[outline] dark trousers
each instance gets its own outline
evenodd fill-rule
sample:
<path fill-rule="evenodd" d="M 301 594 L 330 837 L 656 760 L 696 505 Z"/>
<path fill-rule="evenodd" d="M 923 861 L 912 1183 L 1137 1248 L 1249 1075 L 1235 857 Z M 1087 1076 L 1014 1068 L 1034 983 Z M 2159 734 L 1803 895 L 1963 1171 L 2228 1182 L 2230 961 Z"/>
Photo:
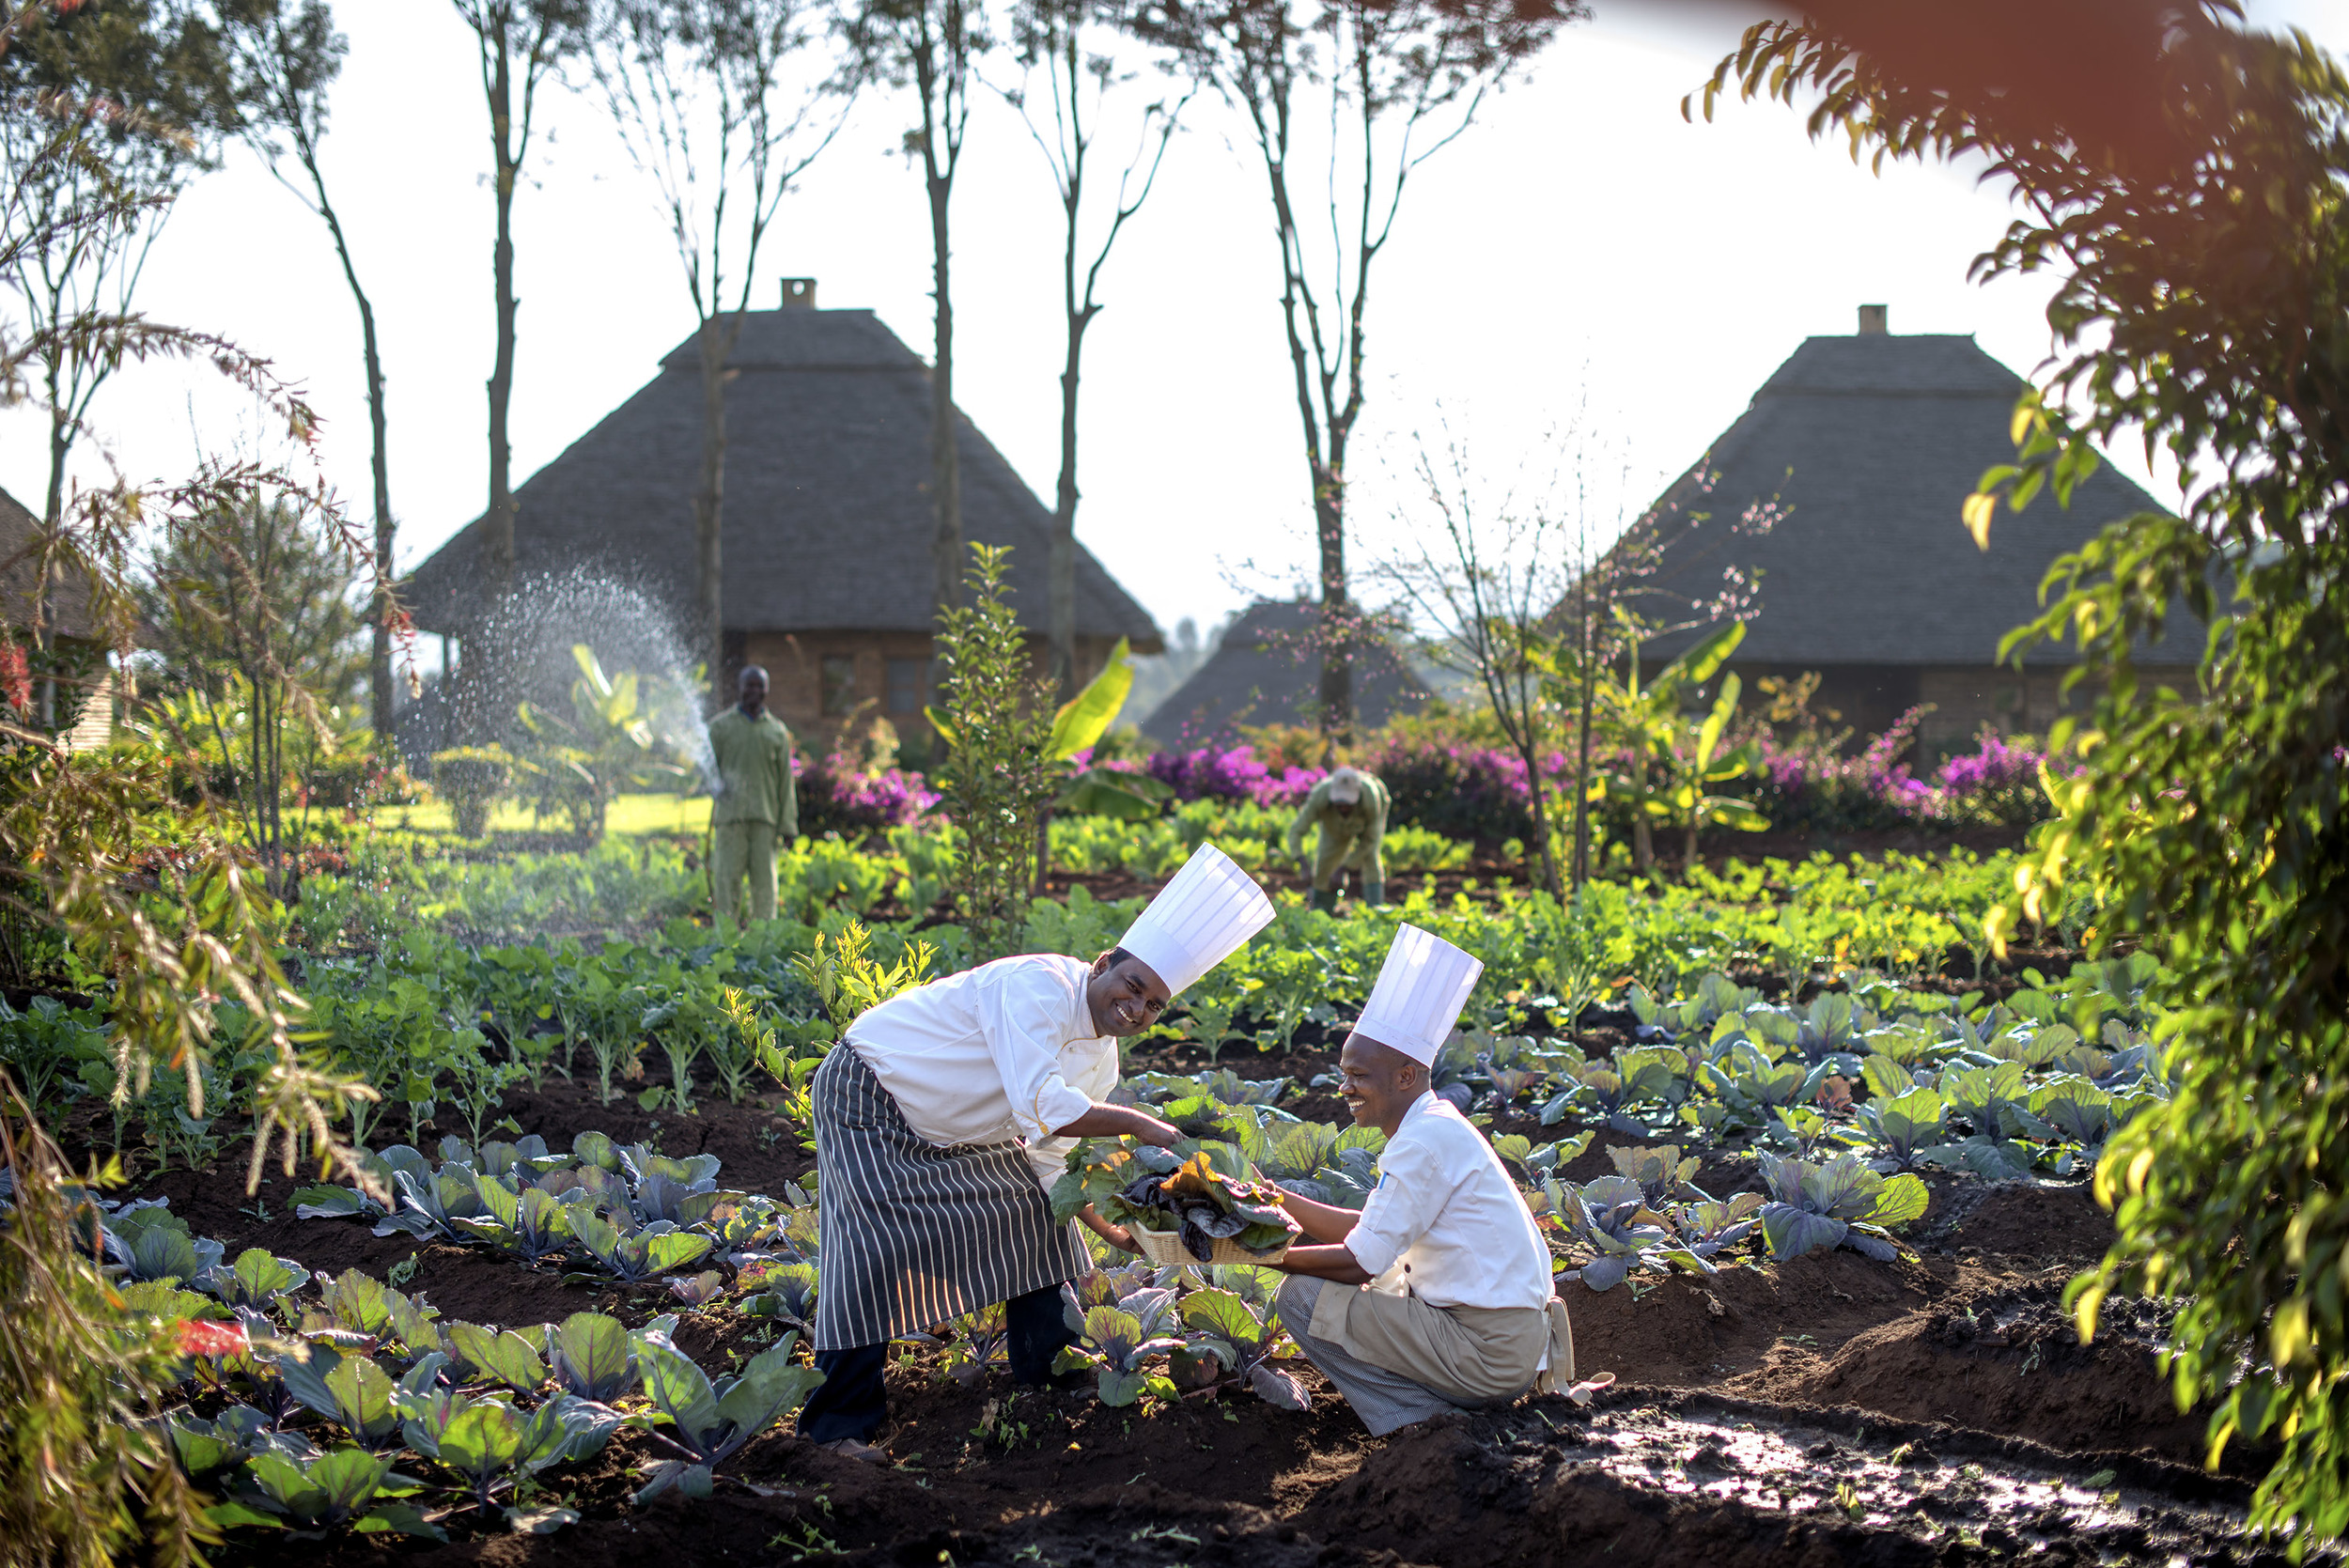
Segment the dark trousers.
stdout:
<path fill-rule="evenodd" d="M 816 1352 L 815 1364 L 826 1376 L 801 1411 L 798 1427 L 801 1435 L 819 1444 L 848 1439 L 869 1441 L 886 1419 L 884 1374 L 887 1358 L 886 1343 Z M 1055 1284 L 1013 1298 L 1006 1303 L 1007 1357 L 1015 1383 L 1031 1385 L 1046 1383 L 1056 1353 L 1075 1339 L 1066 1327 L 1059 1285 Z"/>

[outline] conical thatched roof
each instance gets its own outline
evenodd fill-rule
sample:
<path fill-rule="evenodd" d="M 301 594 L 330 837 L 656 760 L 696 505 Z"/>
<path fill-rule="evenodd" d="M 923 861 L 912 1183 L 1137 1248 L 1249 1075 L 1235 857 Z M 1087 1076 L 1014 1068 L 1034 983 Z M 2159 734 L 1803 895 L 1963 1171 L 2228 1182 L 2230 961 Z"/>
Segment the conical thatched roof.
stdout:
<path fill-rule="evenodd" d="M 1794 665 L 1991 665 L 2002 636 L 2039 613 L 2037 590 L 2048 565 L 2123 516 L 2162 508 L 2148 493 L 2107 464 L 2080 485 L 2065 509 L 2045 493 L 2019 515 L 2000 508 L 1984 552 L 1961 522 L 1961 505 L 1989 467 L 2015 460 L 2009 423 L 2023 380 L 1983 350 L 1970 335 L 1897 335 L 1880 331 L 1810 338 L 1762 385 L 1745 412 L 1665 497 L 1682 514 L 1709 513 L 1692 528 L 1667 522 L 1651 618 L 1676 619 L 1719 592 L 1726 565 L 1758 577 L 1759 615 L 1750 622 L 1737 661 Z M 2199 626 L 2175 625 L 2164 646 L 2165 662 L 2192 662 L 2201 644 Z M 1736 520 L 1750 505 L 1776 497 L 1785 510 L 1766 534 L 1740 533 Z M 2068 663 L 2069 650 L 2047 644 L 2030 653 L 2032 663 Z M 1679 650 L 1699 633 L 1661 637 L 1648 646 L 1659 657 Z M 1707 468 L 1718 475 L 1707 495 L 1695 475 Z"/>
<path fill-rule="evenodd" d="M 1265 601 L 1257 603 L 1225 630 L 1215 653 L 1149 715 L 1140 727 L 1145 736 L 1166 747 L 1234 740 L 1239 726 L 1304 723 L 1318 694 L 1322 661 L 1313 645 L 1315 605 Z M 1415 711 L 1431 693 L 1391 647 L 1364 654 L 1356 665 L 1353 699 L 1357 723 L 1374 729 L 1398 713 Z"/>
<path fill-rule="evenodd" d="M 868 311 L 794 307 L 748 314 L 729 364 L 723 552 L 723 624 L 741 630 L 930 630 L 929 377 L 924 363 Z M 681 611 L 690 601 L 693 565 L 692 496 L 699 470 L 702 420 L 698 350 L 690 337 L 664 358 L 658 376 L 517 489 L 516 582 L 583 567 L 604 570 Z M 1014 547 L 1010 582 L 1023 623 L 1044 629 L 1051 515 L 967 418 L 959 426 L 965 539 Z M 478 519 L 417 568 L 404 590 L 421 628 L 461 633 L 482 619 L 488 584 Z M 1151 619 L 1080 546 L 1077 575 L 1077 629 L 1081 636 L 1130 638 L 1137 651 L 1158 651 L 1162 643 Z"/>

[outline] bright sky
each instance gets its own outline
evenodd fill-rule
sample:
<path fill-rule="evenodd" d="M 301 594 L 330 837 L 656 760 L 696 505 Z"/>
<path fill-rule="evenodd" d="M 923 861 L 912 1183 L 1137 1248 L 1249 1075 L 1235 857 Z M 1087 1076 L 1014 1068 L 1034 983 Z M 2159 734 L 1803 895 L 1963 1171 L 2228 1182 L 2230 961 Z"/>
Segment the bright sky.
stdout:
<path fill-rule="evenodd" d="M 1417 431 L 1445 421 L 1493 475 L 1556 467 L 1547 434 L 1580 417 L 1604 453 L 1593 463 L 1608 504 L 1640 505 L 1699 456 L 1806 334 L 1851 333 L 1859 303 L 1886 303 L 1895 333 L 1966 333 L 2026 373 L 2047 350 L 2044 284 L 1968 285 L 1967 264 L 2001 232 L 2009 208 L 1967 170 L 1906 167 L 1872 177 L 1781 106 L 1725 106 L 1715 123 L 1684 124 L 1678 104 L 1734 39 L 1598 0 L 1599 20 L 1572 29 L 1421 175 L 1373 281 L 1367 353 L 1373 384 L 1354 471 L 1359 556 L 1394 548 L 1394 505 Z M 1202 106 L 1111 266 L 1086 360 L 1080 536 L 1168 631 L 1185 614 L 1206 621 L 1301 578 L 1311 558 L 1301 446 L 1278 307 L 1279 279 L 1263 175 L 1226 111 Z M 327 168 L 387 340 L 393 496 L 408 567 L 481 510 L 486 485 L 484 387 L 493 349 L 487 127 L 470 34 L 435 0 L 339 0 L 351 54 L 335 97 Z M 591 91 L 554 95 L 517 217 L 521 316 L 513 449 L 519 483 L 646 380 L 693 319 L 661 216 Z M 324 463 L 356 515 L 368 511 L 368 443 L 356 316 L 322 226 L 240 149 L 185 194 L 154 251 L 137 304 L 153 318 L 218 332 L 273 360 L 326 416 Z M 1059 208 L 1040 156 L 1009 109 L 980 101 L 956 200 L 958 399 L 1039 494 L 1049 496 L 1058 463 Z M 817 276 L 821 305 L 870 307 L 918 352 L 929 351 L 929 243 L 920 179 L 894 148 L 912 106 L 875 94 L 787 202 L 760 263 L 760 304 L 786 273 Z M 182 473 L 200 441 L 219 450 L 261 427 L 249 403 L 206 374 L 168 367 L 125 371 L 101 398 L 94 420 L 134 477 Z M 42 425 L 22 410 L 0 420 L 0 485 L 38 505 L 46 467 Z M 2335 50 L 2349 50 L 2349 5 L 2341 0 L 2252 0 L 2255 24 L 2302 24 Z"/>

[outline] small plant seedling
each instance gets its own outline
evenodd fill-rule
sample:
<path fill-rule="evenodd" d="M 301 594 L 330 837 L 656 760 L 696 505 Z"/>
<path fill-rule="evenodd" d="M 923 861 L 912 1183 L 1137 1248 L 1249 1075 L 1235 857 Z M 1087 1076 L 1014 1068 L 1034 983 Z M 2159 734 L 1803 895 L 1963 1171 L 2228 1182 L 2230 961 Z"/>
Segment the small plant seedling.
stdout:
<path fill-rule="evenodd" d="M 414 1277 L 420 1265 L 420 1254 L 412 1250 L 406 1258 L 390 1265 L 386 1271 L 385 1278 L 388 1283 L 396 1288 L 405 1288 Z"/>
<path fill-rule="evenodd" d="M 1166 1526 L 1145 1526 L 1132 1532 L 1129 1539 L 1136 1542 L 1150 1541 L 1154 1542 L 1174 1541 L 1195 1546 L 1200 1544 L 1199 1537 L 1170 1525 Z"/>
<path fill-rule="evenodd" d="M 1836 1489 L 1835 1498 L 1838 1508 L 1855 1522 L 1864 1521 L 1867 1510 L 1853 1483 L 1845 1481 L 1839 1483 Z"/>
<path fill-rule="evenodd" d="M 818 1530 L 812 1522 L 801 1520 L 793 1528 L 776 1533 L 766 1545 L 770 1552 L 789 1552 L 791 1562 L 802 1561 L 812 1557 L 835 1556 L 841 1551 L 837 1542 Z"/>
<path fill-rule="evenodd" d="M 2110 1486 L 2116 1479 L 2116 1473 L 2113 1469 L 2108 1468 L 2093 1473 L 2085 1478 L 2082 1483 L 2088 1490 L 2100 1491 Z"/>

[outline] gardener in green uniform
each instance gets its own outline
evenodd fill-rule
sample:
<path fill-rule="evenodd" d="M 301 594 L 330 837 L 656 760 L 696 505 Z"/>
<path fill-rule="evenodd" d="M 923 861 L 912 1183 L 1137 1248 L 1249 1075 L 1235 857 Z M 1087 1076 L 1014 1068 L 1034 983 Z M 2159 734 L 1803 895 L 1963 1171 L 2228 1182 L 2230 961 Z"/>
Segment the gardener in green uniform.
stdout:
<path fill-rule="evenodd" d="M 1288 830 L 1286 846 L 1289 858 L 1300 859 L 1302 839 L 1307 830 L 1318 822 L 1320 833 L 1311 875 L 1315 908 L 1334 912 L 1340 873 L 1351 869 L 1360 879 L 1362 900 L 1373 905 L 1384 903 L 1384 877 L 1380 848 L 1390 809 L 1390 792 L 1378 778 L 1351 767 L 1341 767 L 1314 787 Z"/>
<path fill-rule="evenodd" d="M 796 835 L 798 823 L 790 734 L 784 724 L 765 709 L 770 682 L 764 669 L 752 664 L 740 671 L 738 705 L 711 721 L 707 728 L 719 780 L 711 813 L 714 924 L 722 927 L 737 920 L 744 874 L 750 877 L 750 917 L 766 922 L 776 915 L 776 847 Z"/>

